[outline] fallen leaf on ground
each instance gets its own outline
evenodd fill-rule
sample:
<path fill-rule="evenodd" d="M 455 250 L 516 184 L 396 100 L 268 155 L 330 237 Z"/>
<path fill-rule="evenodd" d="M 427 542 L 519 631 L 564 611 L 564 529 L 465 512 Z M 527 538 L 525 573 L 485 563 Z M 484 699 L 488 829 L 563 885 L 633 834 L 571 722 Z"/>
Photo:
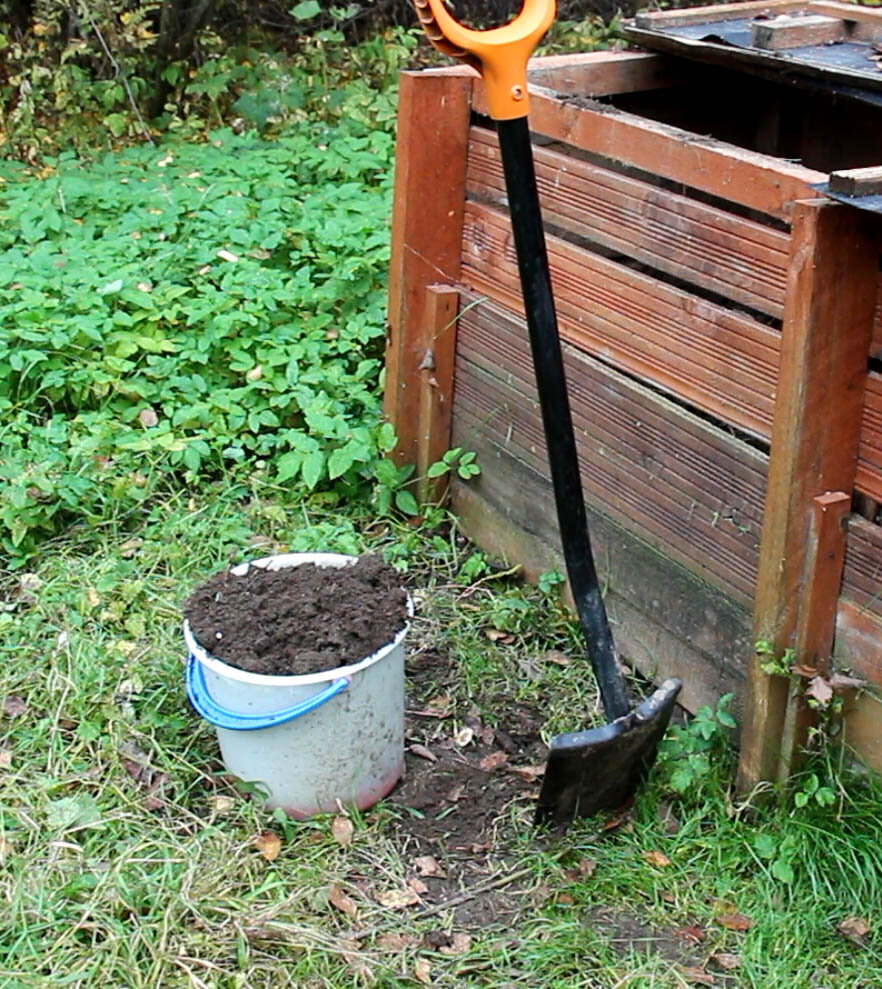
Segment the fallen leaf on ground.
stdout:
<path fill-rule="evenodd" d="M 491 772 L 508 761 L 508 757 L 506 753 L 502 751 L 496 751 L 484 757 L 479 763 L 479 768 L 487 772 Z"/>
<path fill-rule="evenodd" d="M 445 797 L 448 802 L 454 803 L 458 802 L 466 788 L 463 784 L 456 784 Z"/>
<path fill-rule="evenodd" d="M 418 943 L 420 939 L 412 935 L 395 932 L 387 932 L 379 936 L 377 940 L 377 946 L 380 950 L 392 952 L 404 950 L 407 947 Z"/>
<path fill-rule="evenodd" d="M 124 558 L 130 558 L 136 555 L 138 549 L 142 544 L 143 540 L 139 538 L 133 538 L 121 544 L 119 548 L 119 554 Z"/>
<path fill-rule="evenodd" d="M 596 860 L 588 859 L 581 859 L 577 866 L 578 873 L 584 878 L 590 878 L 596 870 L 598 864 Z"/>
<path fill-rule="evenodd" d="M 432 751 L 422 744 L 417 743 L 409 746 L 409 751 L 414 755 L 432 762 L 437 762 L 438 758 Z"/>
<path fill-rule="evenodd" d="M 688 967 L 676 964 L 675 969 L 684 979 L 695 984 L 706 985 L 714 985 L 715 981 L 713 975 L 701 969 L 692 967 Z"/>
<path fill-rule="evenodd" d="M 429 887 L 418 878 L 413 877 L 407 880 L 407 884 L 411 890 L 413 890 L 417 895 L 421 895 L 427 893 Z"/>
<path fill-rule="evenodd" d="M 557 896 L 557 902 L 561 904 L 567 905 L 571 905 L 575 903 L 574 898 L 570 894 L 562 893 Z"/>
<path fill-rule="evenodd" d="M 145 408 L 140 411 L 138 415 L 139 421 L 144 428 L 149 428 L 157 426 L 159 421 L 156 412 L 151 408 Z"/>
<path fill-rule="evenodd" d="M 354 831 L 354 826 L 349 818 L 342 816 L 338 816 L 333 819 L 331 826 L 331 832 L 332 836 L 337 843 L 343 847 L 348 847 L 352 842 Z"/>
<path fill-rule="evenodd" d="M 669 804 L 662 802 L 658 804 L 658 818 L 664 829 L 667 834 L 675 834 L 680 830 L 681 824 Z"/>
<path fill-rule="evenodd" d="M 332 884 L 329 889 L 328 894 L 328 902 L 338 910 L 350 917 L 355 917 L 357 911 L 357 907 L 355 901 L 341 890 L 339 884 Z"/>
<path fill-rule="evenodd" d="M 468 934 L 462 933 L 454 933 L 449 944 L 439 947 L 439 952 L 444 955 L 455 956 L 467 953 L 471 949 L 472 943 L 472 939 Z"/>
<path fill-rule="evenodd" d="M 546 768 L 544 764 L 540 765 L 528 766 L 509 766 L 507 770 L 519 776 L 527 782 L 531 782 L 545 775 Z"/>
<path fill-rule="evenodd" d="M 457 746 L 461 748 L 468 746 L 473 741 L 475 733 L 473 728 L 464 725 L 454 736 L 454 740 Z"/>
<path fill-rule="evenodd" d="M 570 658 L 563 652 L 556 650 L 549 650 L 543 654 L 542 659 L 547 662 L 550 662 L 561 667 L 567 667 L 570 663 Z"/>
<path fill-rule="evenodd" d="M 431 971 L 431 965 L 429 961 L 421 958 L 416 961 L 414 965 L 413 975 L 416 980 L 425 985 L 431 985 L 432 980 Z"/>
<path fill-rule="evenodd" d="M 719 952 L 712 955 L 710 960 L 719 967 L 726 970 L 733 970 L 739 967 L 741 963 L 740 956 L 736 954 Z"/>
<path fill-rule="evenodd" d="M 281 851 L 281 839 L 279 835 L 271 830 L 265 830 L 260 832 L 253 842 L 254 846 L 268 862 L 273 862 L 277 859 Z"/>
<path fill-rule="evenodd" d="M 749 917 L 740 913 L 735 912 L 720 914 L 716 919 L 718 924 L 729 930 L 736 931 L 746 931 L 754 925 L 754 921 Z"/>
<path fill-rule="evenodd" d="M 485 636 L 492 642 L 503 642 L 507 639 L 511 639 L 511 636 L 507 633 L 499 629 L 494 628 L 485 629 Z"/>
<path fill-rule="evenodd" d="M 3 710 L 4 714 L 9 717 L 15 717 L 23 715 L 27 713 L 29 709 L 25 701 L 19 695 L 13 694 L 9 694 L 4 701 Z"/>
<path fill-rule="evenodd" d="M 0 862 L 3 862 L 7 856 L 13 852 L 14 848 L 13 844 L 4 838 L 0 837 Z"/>
<path fill-rule="evenodd" d="M 667 867 L 671 865 L 671 860 L 662 852 L 658 850 L 652 850 L 641 853 L 643 859 L 649 864 L 661 868 Z"/>
<path fill-rule="evenodd" d="M 699 943 L 705 940 L 706 934 L 702 929 L 695 926 L 687 926 L 673 930 L 674 935 L 682 940 L 694 943 Z"/>
<path fill-rule="evenodd" d="M 446 717 L 449 713 L 451 708 L 451 697 L 447 694 L 443 694 L 429 700 L 425 706 L 428 712 L 431 712 L 432 716 L 440 718 Z"/>
<path fill-rule="evenodd" d="M 822 706 L 826 706 L 833 697 L 833 690 L 829 682 L 824 678 L 819 675 L 810 680 L 809 684 L 806 690 L 806 696 L 815 700 Z"/>
<path fill-rule="evenodd" d="M 674 895 L 668 891 L 664 890 L 660 890 L 658 895 L 664 902 L 671 903 L 675 903 L 676 899 Z"/>
<path fill-rule="evenodd" d="M 420 876 L 445 878 L 445 873 L 442 867 L 435 857 L 428 855 L 417 857 L 412 861 Z"/>
<path fill-rule="evenodd" d="M 383 891 L 376 895 L 376 899 L 381 905 L 391 909 L 401 909 L 419 903 L 419 896 L 412 888 L 403 888 Z"/>
<path fill-rule="evenodd" d="M 0 749 L 0 768 L 7 769 L 11 767 L 12 759 L 12 751 L 7 749 Z"/>
<path fill-rule="evenodd" d="M 850 916 L 841 921 L 837 926 L 837 930 L 842 934 L 857 943 L 861 943 L 863 938 L 869 933 L 871 928 L 867 921 L 863 918 L 855 916 Z"/>
<path fill-rule="evenodd" d="M 235 804 L 235 799 L 227 795 L 213 795 L 208 801 L 210 809 L 217 814 L 227 814 L 232 810 Z"/>

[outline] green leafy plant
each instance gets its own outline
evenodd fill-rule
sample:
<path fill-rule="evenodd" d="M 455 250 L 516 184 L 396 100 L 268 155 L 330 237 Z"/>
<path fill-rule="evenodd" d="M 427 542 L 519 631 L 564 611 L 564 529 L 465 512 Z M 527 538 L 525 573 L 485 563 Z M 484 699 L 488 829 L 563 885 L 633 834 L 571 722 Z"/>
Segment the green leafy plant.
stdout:
<path fill-rule="evenodd" d="M 555 569 L 543 572 L 538 576 L 537 584 L 540 590 L 544 593 L 549 594 L 556 590 L 561 584 L 565 583 L 566 579 L 558 570 Z"/>
<path fill-rule="evenodd" d="M 480 474 L 480 467 L 476 462 L 476 454 L 472 452 L 466 452 L 460 447 L 450 449 L 442 456 L 441 460 L 437 461 L 429 466 L 426 471 L 426 477 L 431 478 L 439 478 L 454 471 L 464 481 Z"/>
<path fill-rule="evenodd" d="M 658 769 L 665 785 L 678 795 L 697 794 L 703 786 L 714 778 L 715 769 L 721 761 L 713 756 L 719 756 L 728 748 L 731 731 L 737 725 L 729 710 L 733 695 L 727 694 L 721 697 L 714 708 L 704 705 L 686 725 L 672 725 L 659 747 Z"/>

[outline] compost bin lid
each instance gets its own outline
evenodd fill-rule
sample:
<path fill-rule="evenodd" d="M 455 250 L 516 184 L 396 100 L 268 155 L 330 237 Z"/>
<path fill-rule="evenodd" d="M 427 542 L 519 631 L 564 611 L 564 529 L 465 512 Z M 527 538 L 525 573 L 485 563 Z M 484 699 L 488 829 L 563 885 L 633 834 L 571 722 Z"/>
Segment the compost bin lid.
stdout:
<path fill-rule="evenodd" d="M 882 10 L 840 2 L 795 2 L 791 0 L 773 0 L 767 3 L 743 2 L 693 8 L 638 13 L 634 19 L 623 23 L 625 37 L 645 47 L 756 74 L 807 89 L 821 89 L 882 107 Z"/>

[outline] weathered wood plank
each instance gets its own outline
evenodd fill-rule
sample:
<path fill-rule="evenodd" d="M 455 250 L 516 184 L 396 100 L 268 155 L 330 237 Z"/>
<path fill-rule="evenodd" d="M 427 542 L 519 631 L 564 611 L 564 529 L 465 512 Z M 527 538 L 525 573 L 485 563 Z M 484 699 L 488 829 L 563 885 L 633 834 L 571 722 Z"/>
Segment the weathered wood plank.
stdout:
<path fill-rule="evenodd" d="M 852 516 L 849 521 L 845 552 L 845 559 L 842 588 L 842 595 L 865 611 L 882 619 L 882 526 L 871 523 L 857 516 Z"/>
<path fill-rule="evenodd" d="M 582 349 L 651 382 L 720 419 L 762 437 L 769 436 L 778 359 L 779 334 L 752 319 L 713 304 L 554 237 L 548 237 L 548 251 L 562 337 Z M 508 216 L 489 207 L 469 202 L 465 215 L 462 278 L 469 286 L 517 312 L 523 312 Z"/>
<path fill-rule="evenodd" d="M 827 175 L 781 159 L 756 153 L 585 99 L 560 100 L 552 91 L 530 86 L 530 127 L 535 132 L 615 161 L 624 163 L 775 217 L 789 219 L 792 201 L 813 196 L 811 184 L 826 181 Z M 482 80 L 474 79 L 473 105 L 479 113 L 488 114 Z"/>
<path fill-rule="evenodd" d="M 814 201 L 795 204 L 787 298 L 782 334 L 781 365 L 776 401 L 755 610 L 755 640 L 767 640 L 778 656 L 793 645 L 804 596 L 806 551 L 812 498 L 829 491 L 853 491 L 863 395 L 878 271 L 873 245 L 860 212 L 837 204 Z M 739 765 L 739 787 L 749 791 L 760 781 L 788 778 L 794 752 L 782 748 L 782 735 L 787 708 L 788 679 L 769 675 L 761 669 L 765 658 L 755 654 L 751 665 L 745 730 Z"/>
<path fill-rule="evenodd" d="M 845 544 L 844 523 L 851 507 L 851 495 L 843 492 L 831 492 L 814 498 L 812 503 L 808 545 L 806 554 L 804 599 L 799 612 L 795 640 L 795 660 L 803 668 L 817 670 L 819 675 L 829 676 L 839 594 L 842 579 Z M 791 691 L 782 734 L 781 749 L 791 772 L 799 766 L 811 729 L 818 724 L 818 713 L 808 703 L 803 691 Z"/>
<path fill-rule="evenodd" d="M 749 637 L 749 619 L 746 611 L 589 507 L 589 525 L 613 632 L 621 655 L 653 680 L 676 675 L 685 683 L 679 700 L 690 710 L 715 702 L 723 692 L 744 693 L 741 666 Z M 464 532 L 487 551 L 523 566 L 527 577 L 534 581 L 542 571 L 554 568 L 564 572 L 549 481 L 507 453 L 482 434 L 476 435 L 471 422 L 461 420 L 458 395 L 455 400 L 453 442 L 474 448 L 485 469 L 481 476 L 466 484 L 454 479 L 453 506 Z M 577 720 L 572 730 L 587 726 Z"/>
<path fill-rule="evenodd" d="M 882 359 L 882 276 L 877 280 L 877 299 L 874 317 L 873 337 L 870 352 L 870 356 L 878 359 Z"/>
<path fill-rule="evenodd" d="M 882 687 L 882 616 L 865 606 L 860 605 L 844 595 L 839 601 L 834 656 L 838 667 L 854 671 L 876 687 Z"/>
<path fill-rule="evenodd" d="M 829 186 L 831 191 L 850 196 L 856 197 L 882 194 L 882 165 L 869 167 L 835 171 L 830 174 Z"/>
<path fill-rule="evenodd" d="M 783 313 L 789 235 L 612 171 L 538 146 L 533 151 L 544 219 L 561 230 L 592 241 L 674 277 L 696 285 L 779 319 Z M 494 132 L 476 126 L 470 134 L 466 193 L 475 198 L 505 207 L 507 199 L 498 144 Z"/>
<path fill-rule="evenodd" d="M 859 458 L 855 486 L 862 493 L 870 496 L 878 501 L 882 501 L 882 374 L 872 372 L 867 375 L 860 437 Z"/>
<path fill-rule="evenodd" d="M 438 500 L 447 484 L 446 478 L 432 479 L 426 476 L 427 469 L 442 457 L 449 448 L 454 380 L 454 370 L 459 292 L 450 285 L 431 285 L 426 288 L 424 314 L 422 320 L 422 345 L 423 357 L 420 364 L 420 397 L 416 468 L 418 499 L 422 501 Z"/>
<path fill-rule="evenodd" d="M 395 427 L 399 442 L 394 454 L 399 463 L 415 463 L 418 456 L 420 409 L 420 364 L 423 359 L 423 320 L 426 286 L 441 281 L 454 283 L 459 277 L 471 87 L 471 71 L 465 68 L 454 71 L 403 72 L 400 79 L 394 205 L 392 222 L 384 414 Z"/>
<path fill-rule="evenodd" d="M 737 18 L 748 18 L 770 12 L 775 13 L 804 7 L 805 3 L 798 0 L 757 0 L 757 2 L 740 2 L 709 5 L 689 9 L 640 12 L 636 15 L 636 24 L 642 28 L 658 28 L 682 26 L 692 24 L 700 24 Z"/>
<path fill-rule="evenodd" d="M 846 27 L 841 18 L 818 14 L 810 16 L 780 16 L 770 20 L 754 22 L 751 26 L 752 45 L 763 50 L 779 51 L 797 47 L 825 44 L 843 40 L 846 34 Z"/>
<path fill-rule="evenodd" d="M 752 601 L 765 488 L 766 457 L 721 431 L 643 387 L 565 345 L 565 367 L 587 501 L 732 597 L 748 604 Z M 543 476 L 547 474 L 546 453 L 527 341 L 522 320 L 486 303 L 470 309 L 461 316 L 458 340 L 455 406 L 460 417 L 472 416 L 474 428 Z"/>
<path fill-rule="evenodd" d="M 561 93 L 568 93 L 592 97 L 651 90 L 678 84 L 688 77 L 687 69 L 675 60 L 649 53 L 610 51 L 598 51 L 532 58 L 528 63 L 528 82 Z"/>

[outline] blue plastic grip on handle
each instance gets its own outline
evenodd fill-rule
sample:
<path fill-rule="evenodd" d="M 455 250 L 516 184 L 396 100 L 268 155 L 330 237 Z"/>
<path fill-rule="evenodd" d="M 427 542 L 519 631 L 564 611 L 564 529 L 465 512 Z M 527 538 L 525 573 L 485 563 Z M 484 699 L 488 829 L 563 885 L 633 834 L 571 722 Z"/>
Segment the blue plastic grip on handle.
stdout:
<path fill-rule="evenodd" d="M 232 711 L 220 706 L 209 693 L 201 664 L 192 654 L 188 659 L 185 678 L 186 693 L 191 705 L 202 718 L 215 726 L 236 731 L 250 731 L 277 726 L 291 721 L 315 710 L 348 687 L 352 678 L 343 677 L 332 682 L 324 689 L 307 699 L 286 709 L 264 714 L 245 714 Z"/>

